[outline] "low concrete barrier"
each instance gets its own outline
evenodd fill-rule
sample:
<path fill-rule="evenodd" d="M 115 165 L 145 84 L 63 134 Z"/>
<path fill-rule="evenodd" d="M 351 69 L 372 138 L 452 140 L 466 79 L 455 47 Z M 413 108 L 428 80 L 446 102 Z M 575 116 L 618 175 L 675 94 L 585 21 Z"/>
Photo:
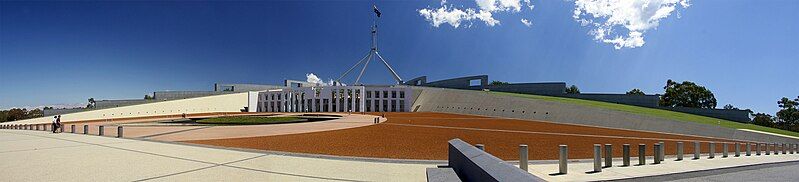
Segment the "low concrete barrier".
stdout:
<path fill-rule="evenodd" d="M 451 168 L 427 168 L 426 171 L 427 178 L 427 182 L 459 182 L 461 181 L 458 177 L 454 170 Z"/>
<path fill-rule="evenodd" d="M 453 139 L 449 141 L 448 164 L 462 181 L 545 181 L 533 175 L 499 159 L 482 150 L 480 150 L 459 139 Z"/>

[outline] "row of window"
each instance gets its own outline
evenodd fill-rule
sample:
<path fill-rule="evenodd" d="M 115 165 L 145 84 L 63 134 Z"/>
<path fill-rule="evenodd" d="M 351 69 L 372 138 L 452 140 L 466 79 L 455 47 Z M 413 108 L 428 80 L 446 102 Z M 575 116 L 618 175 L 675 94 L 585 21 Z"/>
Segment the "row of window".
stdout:
<path fill-rule="evenodd" d="M 264 112 L 351 112 L 349 111 L 357 112 L 361 112 L 360 99 L 354 99 L 345 99 L 341 98 L 336 100 L 328 99 L 307 99 L 302 102 L 302 100 L 296 99 L 292 101 L 275 101 L 259 102 L 258 105 L 259 111 Z M 367 112 L 406 112 L 405 100 L 395 100 L 366 100 L 364 111 Z"/>
<path fill-rule="evenodd" d="M 373 98 L 372 95 L 375 98 L 381 98 L 381 91 L 367 91 L 366 94 L 366 98 Z M 399 94 L 399 98 L 405 98 L 405 92 L 403 91 L 390 91 L 391 95 L 390 99 L 391 98 L 397 98 L 398 92 Z M 382 98 L 389 98 L 389 91 L 382 91 Z"/>
<path fill-rule="evenodd" d="M 472 107 L 457 107 L 441 106 L 437 106 L 437 108 L 442 109 L 462 109 L 466 110 L 466 109 L 470 110 L 474 110 L 476 108 Z M 490 109 L 482 108 L 477 108 L 478 111 L 484 110 L 487 111 Z M 505 109 L 501 109 L 501 112 L 506 112 L 506 110 Z M 514 112 L 514 114 L 516 110 L 510 110 L 510 112 Z M 498 110 L 496 109 L 491 109 L 495 112 Z M 521 113 L 525 113 L 525 111 L 523 110 L 521 110 Z M 534 111 L 533 114 L 535 114 L 538 112 Z M 546 115 L 550 114 L 547 112 L 545 112 Z"/>

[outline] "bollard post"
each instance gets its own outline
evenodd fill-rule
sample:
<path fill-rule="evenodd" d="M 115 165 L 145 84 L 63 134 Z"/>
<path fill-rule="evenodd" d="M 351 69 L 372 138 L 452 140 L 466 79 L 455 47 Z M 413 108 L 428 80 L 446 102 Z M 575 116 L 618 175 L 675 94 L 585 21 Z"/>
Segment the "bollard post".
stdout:
<path fill-rule="evenodd" d="M 766 143 L 764 143 L 765 147 L 765 155 L 770 155 L 771 153 L 770 144 Z"/>
<path fill-rule="evenodd" d="M 661 153 L 661 147 L 660 143 L 656 143 L 653 145 L 654 159 L 654 163 L 652 164 L 660 164 L 661 160 L 660 161 Z"/>
<path fill-rule="evenodd" d="M 789 144 L 790 147 L 791 145 L 790 150 L 790 154 L 794 154 L 796 150 L 796 148 L 795 144 Z"/>
<path fill-rule="evenodd" d="M 736 142 L 735 143 L 735 153 L 734 157 L 740 157 L 740 143 Z"/>
<path fill-rule="evenodd" d="M 485 146 L 482 144 L 477 144 L 474 146 L 480 150 L 485 151 Z"/>
<path fill-rule="evenodd" d="M 698 142 L 694 142 L 694 147 L 695 151 L 694 152 L 694 156 L 693 160 L 696 160 L 700 158 L 700 154 L 701 150 L 700 142 L 696 141 Z"/>
<path fill-rule="evenodd" d="M 123 136 L 123 126 L 118 126 L 117 137 L 118 138 L 122 138 Z M 525 164 L 526 164 L 526 160 L 525 159 Z M 526 167 L 525 165 L 525 170 L 526 168 Z M 525 146 L 526 148 L 526 145 Z M 525 155 L 526 157 L 526 154 Z"/>
<path fill-rule="evenodd" d="M 639 165 L 645 165 L 646 156 L 645 153 L 646 149 L 646 145 L 644 144 L 639 144 L 639 149 L 638 147 L 639 154 L 638 152 Z"/>
<path fill-rule="evenodd" d="M 605 163 L 604 167 L 612 167 L 612 144 L 606 144 L 604 145 L 605 149 L 605 156 L 604 154 L 605 159 Z"/>
<path fill-rule="evenodd" d="M 780 147 L 779 144 L 775 143 L 773 145 L 773 149 L 774 155 L 778 155 L 780 154 L 780 150 L 782 150 L 778 147 Z"/>
<path fill-rule="evenodd" d="M 75 130 L 76 126 L 75 125 L 71 125 L 71 133 L 75 133 Z"/>
<path fill-rule="evenodd" d="M 628 144 L 623 144 L 623 166 L 625 167 L 630 166 L 630 145 Z"/>
<path fill-rule="evenodd" d="M 724 142 L 723 144 L 722 142 L 723 148 L 722 158 L 727 158 L 728 156 L 728 143 Z"/>
<path fill-rule="evenodd" d="M 661 141 L 660 143 L 659 141 L 660 147 L 660 153 L 659 151 L 660 156 L 659 157 L 660 161 L 664 161 L 665 159 L 665 142 Z"/>
<path fill-rule="evenodd" d="M 760 145 L 762 144 L 759 143 L 754 144 L 756 145 L 756 155 L 759 156 L 761 155 L 761 147 Z"/>
<path fill-rule="evenodd" d="M 567 167 L 568 153 L 568 149 L 567 145 L 559 145 L 559 174 L 567 174 Z"/>
<path fill-rule="evenodd" d="M 101 125 L 99 126 L 98 127 L 98 136 L 103 136 L 104 134 L 104 127 L 105 126 Z"/>
<path fill-rule="evenodd" d="M 682 142 L 677 142 L 677 157 L 676 155 L 677 159 L 675 160 L 679 161 L 683 160 L 684 150 L 684 143 Z"/>
<path fill-rule="evenodd" d="M 786 148 L 786 144 L 784 143 L 782 143 L 781 150 L 782 154 L 787 154 Z"/>
<path fill-rule="evenodd" d="M 708 159 L 713 159 L 715 156 L 715 142 L 709 142 L 709 155 Z"/>
<path fill-rule="evenodd" d="M 83 130 L 83 134 L 88 134 L 88 129 L 89 131 L 88 125 L 84 125 Z"/>
<path fill-rule="evenodd" d="M 40 125 L 36 124 L 35 126 L 37 126 L 35 128 L 37 131 L 40 130 Z"/>
<path fill-rule="evenodd" d="M 593 154 L 594 158 L 593 172 L 601 172 L 602 168 L 601 163 L 602 163 L 601 158 L 601 144 L 594 144 L 594 156 Z"/>
<path fill-rule="evenodd" d="M 519 166 L 521 170 L 527 171 L 528 169 L 528 145 L 522 144 L 520 144 L 519 147 L 520 158 L 519 162 Z M 121 129 L 121 126 L 120 127 Z"/>

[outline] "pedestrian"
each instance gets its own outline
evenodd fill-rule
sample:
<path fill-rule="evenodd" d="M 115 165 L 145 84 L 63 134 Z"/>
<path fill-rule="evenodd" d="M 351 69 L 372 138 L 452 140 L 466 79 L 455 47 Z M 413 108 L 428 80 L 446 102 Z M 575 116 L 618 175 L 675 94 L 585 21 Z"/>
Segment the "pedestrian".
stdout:
<path fill-rule="evenodd" d="M 63 126 L 61 122 L 61 115 L 58 115 L 56 120 L 56 124 L 58 128 L 59 130 L 60 128 L 60 132 L 63 132 Z"/>
<path fill-rule="evenodd" d="M 54 116 L 54 119 L 51 125 L 52 126 L 51 128 L 53 133 L 56 133 L 57 122 L 58 120 L 58 116 Z"/>

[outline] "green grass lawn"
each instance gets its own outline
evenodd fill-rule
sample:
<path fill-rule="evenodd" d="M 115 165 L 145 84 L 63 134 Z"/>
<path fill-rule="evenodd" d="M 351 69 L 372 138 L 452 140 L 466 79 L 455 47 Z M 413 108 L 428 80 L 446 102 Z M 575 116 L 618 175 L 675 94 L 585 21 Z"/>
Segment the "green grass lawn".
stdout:
<path fill-rule="evenodd" d="M 767 127 L 750 124 L 741 123 L 720 119 L 684 113 L 666 110 L 628 105 L 605 102 L 579 99 L 536 95 L 499 92 L 489 92 L 494 94 L 541 100 L 574 104 L 578 105 L 602 108 L 620 111 L 637 114 L 657 117 L 679 121 L 692 122 L 713 125 L 719 125 L 725 127 L 737 129 L 747 129 L 767 132 L 780 134 L 799 137 L 799 133 L 790 131 Z"/>
<path fill-rule="evenodd" d="M 268 124 L 291 123 L 296 122 L 303 122 L 307 120 L 301 118 L 295 117 L 265 117 L 243 116 L 232 116 L 230 117 L 224 117 L 210 118 L 198 120 L 197 119 L 196 123 L 205 124 L 209 124 L 232 125 L 247 125 Z"/>

